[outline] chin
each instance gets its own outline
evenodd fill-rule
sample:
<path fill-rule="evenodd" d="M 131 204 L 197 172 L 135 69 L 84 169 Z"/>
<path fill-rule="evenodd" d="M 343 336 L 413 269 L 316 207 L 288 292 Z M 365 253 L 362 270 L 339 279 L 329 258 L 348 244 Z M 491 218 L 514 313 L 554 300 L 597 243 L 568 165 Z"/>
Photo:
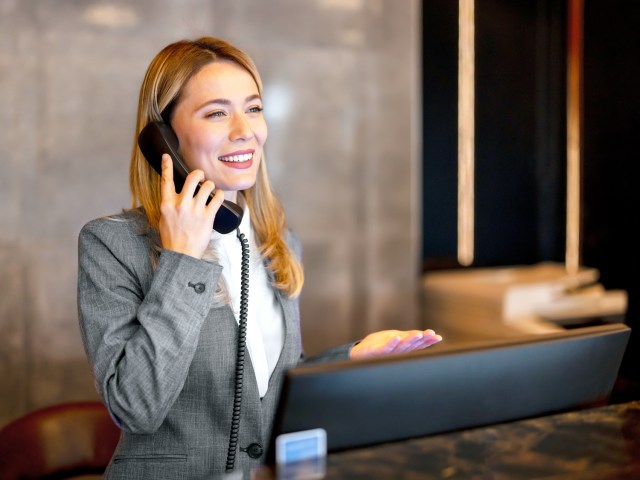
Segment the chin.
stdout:
<path fill-rule="evenodd" d="M 235 191 L 237 192 L 249 189 L 255 185 L 256 180 L 254 177 L 253 179 L 244 181 L 238 181 L 230 182 L 226 185 L 220 188 L 226 191 Z"/>

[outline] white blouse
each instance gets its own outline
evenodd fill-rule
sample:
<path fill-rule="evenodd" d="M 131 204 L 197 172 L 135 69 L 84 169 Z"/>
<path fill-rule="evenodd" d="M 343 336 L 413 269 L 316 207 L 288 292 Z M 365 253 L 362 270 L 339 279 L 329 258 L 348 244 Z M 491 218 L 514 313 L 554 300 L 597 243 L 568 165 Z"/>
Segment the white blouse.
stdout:
<path fill-rule="evenodd" d="M 265 266 L 256 244 L 251 226 L 249 209 L 245 206 L 243 217 L 239 229 L 249 241 L 250 253 L 249 291 L 247 331 L 247 347 L 256 378 L 261 399 L 266 394 L 270 376 L 274 370 L 284 343 L 284 324 L 283 313 L 273 288 L 269 282 Z M 219 257 L 219 263 L 223 267 L 222 274 L 226 284 L 235 318 L 239 323 L 241 280 L 242 247 L 235 230 L 233 232 L 223 235 L 217 232 L 212 233 L 213 246 Z"/>

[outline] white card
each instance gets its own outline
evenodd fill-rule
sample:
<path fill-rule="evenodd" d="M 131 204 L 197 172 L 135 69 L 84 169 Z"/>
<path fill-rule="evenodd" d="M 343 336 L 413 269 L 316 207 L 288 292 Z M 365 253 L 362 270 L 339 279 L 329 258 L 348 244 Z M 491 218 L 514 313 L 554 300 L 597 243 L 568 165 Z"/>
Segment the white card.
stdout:
<path fill-rule="evenodd" d="M 325 458 L 327 454 L 326 430 L 320 428 L 308 430 L 288 433 L 279 435 L 276 439 L 276 463 L 281 464 L 286 464 L 299 462 L 317 458 Z"/>

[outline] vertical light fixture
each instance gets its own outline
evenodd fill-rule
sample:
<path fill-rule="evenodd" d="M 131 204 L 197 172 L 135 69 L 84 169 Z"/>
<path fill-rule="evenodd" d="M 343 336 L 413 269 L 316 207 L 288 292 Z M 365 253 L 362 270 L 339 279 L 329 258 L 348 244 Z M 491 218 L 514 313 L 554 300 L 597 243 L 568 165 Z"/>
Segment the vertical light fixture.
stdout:
<path fill-rule="evenodd" d="M 584 0 L 568 0 L 567 93 L 567 203 L 565 267 L 568 273 L 576 273 L 580 266 L 581 260 L 580 256 L 581 224 L 580 212 L 581 208 L 581 137 L 582 115 L 582 82 L 583 12 Z"/>
<path fill-rule="evenodd" d="M 475 106 L 475 48 L 474 39 L 475 35 L 474 0 L 459 0 L 458 85 L 458 219 L 457 230 L 458 234 L 457 251 L 458 262 L 465 267 L 472 264 L 474 257 L 474 184 Z"/>

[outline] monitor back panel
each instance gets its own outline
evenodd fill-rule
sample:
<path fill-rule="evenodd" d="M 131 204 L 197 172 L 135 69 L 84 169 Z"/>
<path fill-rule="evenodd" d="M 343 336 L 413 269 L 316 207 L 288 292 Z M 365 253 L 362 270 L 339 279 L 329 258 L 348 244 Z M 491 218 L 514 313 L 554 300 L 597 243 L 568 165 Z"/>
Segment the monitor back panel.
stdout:
<path fill-rule="evenodd" d="M 622 324 L 617 324 L 571 330 L 557 334 L 533 336 L 516 342 L 505 342 L 474 347 L 429 349 L 419 352 L 364 361 L 345 362 L 290 370 L 285 377 L 273 431 L 272 441 L 278 434 L 321 427 L 327 431 L 327 448 L 332 451 L 498 423 L 605 403 L 612 390 L 630 334 L 630 329 Z"/>

